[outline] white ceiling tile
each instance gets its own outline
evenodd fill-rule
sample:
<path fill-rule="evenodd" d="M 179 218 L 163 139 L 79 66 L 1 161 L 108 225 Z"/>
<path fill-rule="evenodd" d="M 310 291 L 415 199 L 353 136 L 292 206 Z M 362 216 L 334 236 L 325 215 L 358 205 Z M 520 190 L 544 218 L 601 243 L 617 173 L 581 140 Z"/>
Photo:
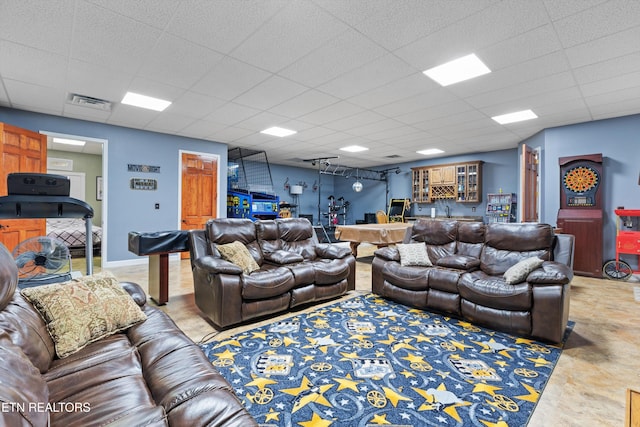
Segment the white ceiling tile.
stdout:
<path fill-rule="evenodd" d="M 286 101 L 271 108 L 271 111 L 277 114 L 293 118 L 296 118 L 336 103 L 340 100 L 339 99 L 330 95 L 312 89 L 298 95 Z"/>
<path fill-rule="evenodd" d="M 171 106 L 171 111 L 176 114 L 189 115 L 197 119 L 204 118 L 227 103 L 220 99 L 210 96 L 206 96 L 198 93 L 190 92 L 185 92 L 174 100 Z"/>
<path fill-rule="evenodd" d="M 288 118 L 281 116 L 268 112 L 260 112 L 260 113 L 240 122 L 237 123 L 236 126 L 246 129 L 250 129 L 259 132 L 268 128 L 275 126 L 281 126 L 281 124 L 289 120 Z"/>
<path fill-rule="evenodd" d="M 157 117 L 147 124 L 146 129 L 149 130 L 166 133 L 171 132 L 179 132 L 196 121 L 193 118 L 166 111 L 160 113 Z"/>
<path fill-rule="evenodd" d="M 279 72 L 279 74 L 308 86 L 315 87 L 386 54 L 385 50 L 355 30 L 349 30 L 340 34 L 323 45 Z"/>
<path fill-rule="evenodd" d="M 66 117 L 76 118 L 78 119 L 99 122 L 107 122 L 111 114 L 111 111 L 106 111 L 89 107 L 75 105 L 67 103 L 63 105 L 63 115 Z"/>
<path fill-rule="evenodd" d="M 610 0 L 564 0 L 560 1 L 554 0 L 543 0 L 546 8 L 552 20 L 555 21 L 591 8 L 599 4 L 609 1 Z"/>
<path fill-rule="evenodd" d="M 48 114 L 57 114 L 61 115 L 64 104 L 65 95 L 61 89 L 42 86 L 9 79 L 3 79 L 6 91 L 9 99 L 11 103 L 15 108 L 24 109 L 32 104 L 35 98 L 38 102 L 38 112 L 45 112 Z"/>
<path fill-rule="evenodd" d="M 619 75 L 611 78 L 584 84 L 581 86 L 583 94 L 586 97 L 594 96 L 633 88 L 640 86 L 640 70 L 635 72 Z"/>
<path fill-rule="evenodd" d="M 360 136 L 365 136 L 396 128 L 400 127 L 404 124 L 392 119 L 385 119 L 380 121 L 352 128 L 348 130 L 348 133 L 353 135 Z"/>
<path fill-rule="evenodd" d="M 225 57 L 207 74 L 197 83 L 191 89 L 192 91 L 221 98 L 227 100 L 231 100 L 250 89 L 262 81 L 266 80 L 271 74 L 250 65 L 229 57 Z"/>
<path fill-rule="evenodd" d="M 247 119 L 260 113 L 260 110 L 229 102 L 216 109 L 208 116 L 205 119 L 229 125 L 233 125 L 239 122 Z"/>
<path fill-rule="evenodd" d="M 172 102 L 180 96 L 184 91 L 174 86 L 167 85 L 156 81 L 139 77 L 134 77 L 126 91 L 128 91 L 165 100 Z M 120 102 L 121 98 L 116 101 Z M 170 105 L 167 109 L 171 109 Z"/>
<path fill-rule="evenodd" d="M 374 122 L 376 122 L 387 119 L 385 117 L 372 111 L 363 111 L 363 112 L 327 123 L 325 126 L 331 129 L 334 129 L 338 131 L 345 131 L 352 128 L 368 124 Z"/>
<path fill-rule="evenodd" d="M 92 62 L 104 66 L 125 71 L 137 70 L 144 62 L 146 57 L 153 48 L 161 34 L 160 30 L 122 16 L 115 13 L 84 2 L 78 2 L 76 12 L 76 16 L 73 28 L 72 58 L 87 62 Z"/>
<path fill-rule="evenodd" d="M 600 38 L 592 41 L 567 48 L 564 51 L 572 67 L 577 68 L 630 54 L 636 53 L 640 51 L 640 43 L 637 42 L 640 40 L 640 27 L 635 27 L 630 29 L 606 36 Z M 640 19 L 640 15 L 636 18 Z"/>
<path fill-rule="evenodd" d="M 73 93 L 107 100 L 113 102 L 120 102 L 124 96 L 134 78 L 133 75 L 103 66 L 70 59 L 69 64 L 67 84 L 69 93 Z"/>
<path fill-rule="evenodd" d="M 234 102 L 260 109 L 265 110 L 288 100 L 306 91 L 308 88 L 287 79 L 274 75 L 234 99 Z"/>
<path fill-rule="evenodd" d="M 227 125 L 207 120 L 198 120 L 183 128 L 180 132 L 180 134 L 191 137 L 196 138 L 201 138 L 208 139 L 209 137 L 217 132 L 224 130 L 227 126 Z"/>
<path fill-rule="evenodd" d="M 362 108 L 348 102 L 342 101 L 337 103 L 305 115 L 298 118 L 301 119 L 300 120 L 319 125 L 323 125 L 330 122 L 364 111 Z"/>
<path fill-rule="evenodd" d="M 412 97 L 436 88 L 435 84 L 431 79 L 425 78 L 425 75 L 421 73 L 414 73 L 406 77 L 395 80 L 387 84 L 362 93 L 348 99 L 348 101 L 367 109 L 379 107 L 401 100 Z"/>
<path fill-rule="evenodd" d="M 0 38 L 61 55 L 68 55 L 70 51 L 70 44 L 73 32 L 76 0 L 49 1 L 33 0 L 22 0 L 20 1 L 2 1 L 0 8 Z"/>
<path fill-rule="evenodd" d="M 465 0 L 461 1 L 435 0 L 426 1 L 418 0 L 411 1 L 387 1 L 382 12 L 354 25 L 364 34 L 387 49 L 392 50 L 399 48 L 427 35 L 437 31 L 466 17 L 474 14 L 496 2 L 492 0 Z"/>
<path fill-rule="evenodd" d="M 193 43 L 188 43 L 183 40 L 168 34 L 163 34 L 149 54 L 138 71 L 138 75 L 164 83 L 186 89 L 190 88 L 215 66 L 223 57 L 220 53 Z"/>
<path fill-rule="evenodd" d="M 440 105 L 460 99 L 445 88 L 438 87 L 426 92 L 420 92 L 416 95 L 376 108 L 375 111 L 388 117 L 399 117 L 426 108 Z M 423 77 L 427 80 L 429 78 Z"/>
<path fill-rule="evenodd" d="M 257 30 L 284 6 L 289 2 L 285 0 L 255 1 L 243 2 L 239 7 L 236 1 L 222 1 L 210 2 L 206 0 L 194 0 L 196 1 L 179 2 L 180 6 L 172 20 L 166 27 L 166 31 L 195 43 L 201 44 L 219 52 L 226 53 L 230 52 Z"/>
<path fill-rule="evenodd" d="M 238 46 L 232 53 L 234 57 L 262 68 L 274 72 L 278 72 L 321 45 L 328 40 L 345 31 L 348 27 L 342 22 L 311 2 L 288 2 L 286 6 Z"/>
<path fill-rule="evenodd" d="M 247 136 L 254 133 L 256 131 L 241 128 L 237 127 L 230 126 L 222 130 L 215 132 L 211 137 L 211 139 L 221 142 L 231 142 L 236 140 Z"/>
<path fill-rule="evenodd" d="M 331 134 L 336 133 L 334 130 L 319 126 L 315 126 L 308 129 L 300 131 L 295 135 L 295 139 L 301 141 L 307 141 L 327 135 Z"/>
<path fill-rule="evenodd" d="M 594 40 L 635 27 L 640 27 L 640 22 L 636 19 L 640 13 L 640 2 L 636 1 L 623 1 L 616 0 L 599 4 L 593 7 L 559 20 L 554 23 L 558 35 L 564 47 L 570 47 Z"/>
<path fill-rule="evenodd" d="M 464 112 L 472 111 L 472 107 L 467 103 L 461 100 L 457 100 L 452 102 L 448 102 L 430 107 L 421 109 L 410 113 L 394 117 L 397 121 L 424 129 L 434 120 L 441 118 L 445 118 L 449 116 L 456 116 Z M 423 123 L 428 121 L 428 124 Z"/>
<path fill-rule="evenodd" d="M 585 84 L 600 80 L 604 80 L 616 77 L 616 76 L 635 72 L 640 70 L 640 50 L 630 54 L 580 67 L 573 70 L 576 80 L 580 84 Z"/>
<path fill-rule="evenodd" d="M 159 1 L 149 0 L 133 2 L 129 0 L 84 0 L 86 1 L 119 14 L 133 19 L 160 29 L 164 29 L 173 17 L 181 3 L 168 0 Z"/>
<path fill-rule="evenodd" d="M 406 77 L 416 73 L 416 70 L 409 66 L 394 55 L 388 54 L 354 70 L 348 72 L 318 87 L 318 89 L 343 99 L 355 96 L 369 90 L 385 85 L 394 80 Z"/>
<path fill-rule="evenodd" d="M 67 67 L 67 58 L 53 53 L 32 48 L 18 44 L 0 40 L 0 52 L 5 55 L 15 58 L 11 61 L 0 61 L 0 74 L 5 78 L 23 81 L 38 85 L 53 87 L 59 87 L 64 85 L 66 79 Z"/>
<path fill-rule="evenodd" d="M 112 112 L 108 119 L 107 123 L 129 127 L 133 127 L 136 123 L 138 124 L 137 128 L 142 129 L 150 122 L 158 116 L 158 112 L 150 110 L 122 104 L 117 104 L 112 107 Z M 143 126 L 139 125 L 144 122 Z"/>

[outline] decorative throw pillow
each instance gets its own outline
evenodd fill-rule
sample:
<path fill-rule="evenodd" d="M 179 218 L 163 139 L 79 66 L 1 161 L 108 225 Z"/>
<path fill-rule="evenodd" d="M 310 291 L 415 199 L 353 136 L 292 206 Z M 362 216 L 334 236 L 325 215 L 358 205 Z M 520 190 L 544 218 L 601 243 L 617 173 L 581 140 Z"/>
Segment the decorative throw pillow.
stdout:
<path fill-rule="evenodd" d="M 409 244 L 397 244 L 396 246 L 399 252 L 401 264 L 403 266 L 431 266 L 433 265 L 430 260 L 427 252 L 426 243 L 411 243 Z"/>
<path fill-rule="evenodd" d="M 21 294 L 30 301 L 42 317 L 55 344 L 56 353 L 60 359 L 78 351 L 91 343 L 118 332 L 146 319 L 146 316 L 132 298 L 119 284 L 116 278 L 111 273 L 106 272 L 87 276 L 65 282 L 22 289 Z"/>
<path fill-rule="evenodd" d="M 505 272 L 503 276 L 507 284 L 516 284 L 525 281 L 527 277 L 530 273 L 538 268 L 543 264 L 543 260 L 537 257 L 532 257 L 523 260 L 511 267 Z"/>
<path fill-rule="evenodd" d="M 254 271 L 259 270 L 259 266 L 250 253 L 246 246 L 240 242 L 236 241 L 229 244 L 217 245 L 217 248 L 221 254 L 222 258 L 242 268 L 245 274 L 249 274 Z"/>

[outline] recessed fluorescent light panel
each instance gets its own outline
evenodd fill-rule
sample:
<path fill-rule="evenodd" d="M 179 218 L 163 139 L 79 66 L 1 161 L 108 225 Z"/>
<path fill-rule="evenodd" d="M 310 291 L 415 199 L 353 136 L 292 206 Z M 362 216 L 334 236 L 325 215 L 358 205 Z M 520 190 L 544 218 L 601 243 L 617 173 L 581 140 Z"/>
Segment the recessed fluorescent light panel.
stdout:
<path fill-rule="evenodd" d="M 359 152 L 366 151 L 369 149 L 368 148 L 356 145 L 351 145 L 353 146 L 348 146 L 341 148 L 340 149 L 340 150 L 354 153 Z"/>
<path fill-rule="evenodd" d="M 139 94 L 131 92 L 127 92 L 127 93 L 121 102 L 125 104 L 156 111 L 162 111 L 166 109 L 172 102 Z"/>
<path fill-rule="evenodd" d="M 446 86 L 463 81 L 471 79 L 478 76 L 492 72 L 475 54 L 471 54 L 457 59 L 424 71 L 423 73 L 441 85 Z"/>
<path fill-rule="evenodd" d="M 525 110 L 501 115 L 492 117 L 492 119 L 500 124 L 505 124 L 523 121 L 537 118 L 538 116 L 531 110 Z"/>
<path fill-rule="evenodd" d="M 417 151 L 418 154 L 427 155 L 432 155 L 437 154 L 444 153 L 444 151 L 440 149 L 434 148 L 430 149 L 428 149 Z"/>
<path fill-rule="evenodd" d="M 78 146 L 83 146 L 87 143 L 85 141 L 79 140 L 70 139 L 54 137 L 53 140 L 54 144 L 55 143 Z"/>
<path fill-rule="evenodd" d="M 272 127 L 261 131 L 261 133 L 279 137 L 284 137 L 292 135 L 298 132 L 296 132 L 296 131 L 279 127 Z"/>

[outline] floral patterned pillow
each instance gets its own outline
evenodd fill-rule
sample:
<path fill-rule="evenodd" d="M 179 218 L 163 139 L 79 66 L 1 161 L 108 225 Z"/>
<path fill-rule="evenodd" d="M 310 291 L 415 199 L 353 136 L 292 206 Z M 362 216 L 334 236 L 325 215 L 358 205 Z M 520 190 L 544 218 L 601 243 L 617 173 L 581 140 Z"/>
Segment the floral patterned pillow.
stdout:
<path fill-rule="evenodd" d="M 411 243 L 409 244 L 397 244 L 396 246 L 399 252 L 401 264 L 403 266 L 431 266 L 433 265 L 430 260 L 427 252 L 426 243 Z"/>
<path fill-rule="evenodd" d="M 245 274 L 249 274 L 254 271 L 259 270 L 259 266 L 248 250 L 245 245 L 240 242 L 236 241 L 231 243 L 221 245 L 217 245 L 217 248 L 221 254 L 222 258 L 242 268 Z"/>
<path fill-rule="evenodd" d="M 532 257 L 523 260 L 511 267 L 504 273 L 503 277 L 507 283 L 511 285 L 524 282 L 530 273 L 538 268 L 542 265 L 544 261 L 537 257 Z"/>
<path fill-rule="evenodd" d="M 125 329 L 139 322 L 146 320 L 146 316 L 132 298 L 120 285 L 111 273 L 105 272 L 64 282 L 22 289 L 21 293 L 36 309 L 42 317 L 55 344 L 56 353 L 60 359 L 70 355 L 91 343 Z"/>

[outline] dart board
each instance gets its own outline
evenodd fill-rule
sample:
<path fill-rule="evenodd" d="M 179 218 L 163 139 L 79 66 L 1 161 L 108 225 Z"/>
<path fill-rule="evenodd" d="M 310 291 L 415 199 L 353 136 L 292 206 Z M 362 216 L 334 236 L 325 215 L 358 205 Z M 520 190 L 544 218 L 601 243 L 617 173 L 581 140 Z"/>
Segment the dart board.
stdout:
<path fill-rule="evenodd" d="M 561 187 L 563 195 L 563 205 L 566 207 L 586 207 L 590 208 L 595 207 L 599 200 L 597 196 L 599 187 L 601 183 L 601 164 L 585 160 L 571 162 L 565 165 L 561 169 Z"/>

